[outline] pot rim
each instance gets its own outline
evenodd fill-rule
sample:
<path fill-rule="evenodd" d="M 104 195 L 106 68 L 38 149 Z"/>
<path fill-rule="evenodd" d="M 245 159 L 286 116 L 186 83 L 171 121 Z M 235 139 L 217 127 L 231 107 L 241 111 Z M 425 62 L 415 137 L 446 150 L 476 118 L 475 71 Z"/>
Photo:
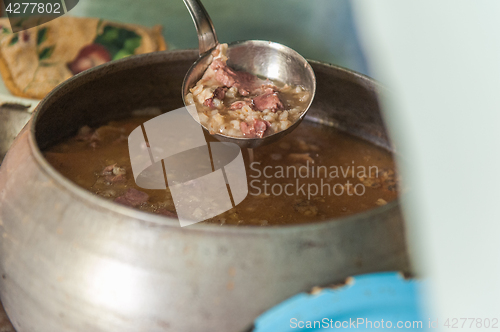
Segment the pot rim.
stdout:
<path fill-rule="evenodd" d="M 181 228 L 178 220 L 134 209 L 102 198 L 79 186 L 56 170 L 45 158 L 36 141 L 36 124 L 39 117 L 43 114 L 43 110 L 50 101 L 69 87 L 78 88 L 81 79 L 102 72 L 98 77 L 102 76 L 108 73 L 132 67 L 143 62 L 147 59 L 157 57 L 161 54 L 171 55 L 174 59 L 190 55 L 198 55 L 198 51 L 194 49 L 183 49 L 157 52 L 130 56 L 126 58 L 100 65 L 73 76 L 60 84 L 41 100 L 35 109 L 28 126 L 29 130 L 28 141 L 35 160 L 46 175 L 71 195 L 92 206 L 104 210 L 120 214 L 134 219 L 139 222 L 160 226 Z M 194 224 L 187 228 L 183 227 L 187 231 L 207 231 L 219 233 L 239 233 L 249 234 L 302 232 L 308 230 L 312 230 L 335 227 L 339 227 L 343 224 L 356 219 L 368 219 L 399 207 L 399 197 L 385 205 L 347 216 L 309 223 L 285 225 L 257 226 L 243 226 L 227 225 L 223 226 L 211 224 Z M 359 78 L 370 83 L 374 88 L 386 90 L 380 83 L 367 76 L 336 65 L 308 59 L 310 63 L 328 67 Z"/>

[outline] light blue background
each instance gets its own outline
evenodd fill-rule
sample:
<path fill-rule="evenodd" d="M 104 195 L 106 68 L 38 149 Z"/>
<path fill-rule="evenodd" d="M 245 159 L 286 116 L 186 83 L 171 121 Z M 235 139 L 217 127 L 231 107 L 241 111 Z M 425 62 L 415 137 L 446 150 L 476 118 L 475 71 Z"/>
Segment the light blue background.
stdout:
<path fill-rule="evenodd" d="M 227 0 L 203 0 L 204 5 L 211 16 L 221 42 L 226 42 L 249 39 L 260 39 L 276 41 L 293 48 L 307 58 L 332 63 L 367 74 L 366 64 L 359 45 L 352 18 L 350 2 L 346 0 Z M 190 16 L 182 0 L 80 0 L 79 4 L 70 12 L 72 15 L 98 17 L 149 26 L 162 24 L 164 36 L 171 49 L 197 48 L 197 38 L 195 29 Z"/>

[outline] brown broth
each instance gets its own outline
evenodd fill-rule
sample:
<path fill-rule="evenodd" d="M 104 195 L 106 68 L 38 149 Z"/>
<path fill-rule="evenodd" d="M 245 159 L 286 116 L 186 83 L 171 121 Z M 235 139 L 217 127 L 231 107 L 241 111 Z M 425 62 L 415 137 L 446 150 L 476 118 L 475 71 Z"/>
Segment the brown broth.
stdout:
<path fill-rule="evenodd" d="M 236 207 L 218 216 L 203 222 L 223 225 L 280 225 L 306 223 L 342 217 L 375 208 L 397 198 L 397 193 L 394 161 L 390 153 L 365 141 L 330 127 L 303 121 L 294 131 L 276 143 L 254 149 L 254 164 L 250 167 L 248 152 L 244 154 L 250 194 Z M 96 130 L 99 141 L 73 137 L 52 147 L 44 153 L 48 161 L 62 174 L 83 188 L 112 201 L 122 195 L 131 187 L 149 194 L 149 199 L 135 208 L 148 212 L 170 215 L 176 212 L 169 190 L 149 190 L 138 187 L 133 178 L 129 156 L 127 138 L 131 131 L 149 119 L 149 117 L 136 117 L 112 122 Z M 114 183 L 102 174 L 105 167 L 114 164 L 125 170 L 125 180 Z M 291 195 L 279 194 L 280 188 L 284 189 L 285 185 Z M 273 174 L 272 178 L 267 178 L 256 170 L 262 172 L 266 166 L 267 175 Z M 306 169 L 309 169 L 309 176 L 305 179 Z M 264 181 L 268 182 L 266 195 Z M 318 188 L 318 193 L 314 194 L 315 184 Z M 323 194 L 319 191 L 323 185 Z M 327 183 L 330 187 L 327 194 Z M 274 195 L 272 189 L 274 184 Z"/>

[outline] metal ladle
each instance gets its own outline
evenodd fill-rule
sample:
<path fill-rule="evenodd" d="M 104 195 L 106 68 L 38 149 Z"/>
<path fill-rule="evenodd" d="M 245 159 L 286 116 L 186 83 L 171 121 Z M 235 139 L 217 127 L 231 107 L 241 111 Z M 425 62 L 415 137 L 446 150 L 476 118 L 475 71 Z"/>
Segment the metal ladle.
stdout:
<path fill-rule="evenodd" d="M 253 40 L 228 43 L 227 55 L 229 59 L 227 63 L 233 69 L 245 71 L 257 76 L 293 85 L 299 85 L 305 88 L 310 94 L 307 106 L 301 116 L 289 128 L 261 138 L 242 138 L 227 136 L 219 133 L 213 134 L 218 140 L 235 143 L 243 148 L 253 148 L 276 141 L 295 129 L 303 119 L 313 100 L 316 88 L 316 78 L 312 68 L 305 58 L 290 48 L 281 44 L 269 41 Z M 194 22 L 198 33 L 200 58 L 191 66 L 185 77 L 182 88 L 183 100 L 186 106 L 185 96 L 202 76 L 212 61 L 211 51 L 219 44 L 213 24 L 200 0 L 184 0 Z"/>

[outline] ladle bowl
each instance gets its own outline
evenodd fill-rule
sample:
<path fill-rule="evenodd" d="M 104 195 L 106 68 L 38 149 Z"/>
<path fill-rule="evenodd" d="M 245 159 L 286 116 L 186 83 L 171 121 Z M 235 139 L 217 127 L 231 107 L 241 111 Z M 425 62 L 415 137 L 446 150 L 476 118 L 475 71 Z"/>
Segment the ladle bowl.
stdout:
<path fill-rule="evenodd" d="M 292 131 L 303 119 L 313 101 L 316 89 L 316 79 L 313 69 L 306 59 L 291 48 L 275 42 L 258 40 L 249 40 L 229 43 L 227 52 L 228 60 L 227 64 L 234 69 L 248 72 L 259 77 L 264 77 L 274 81 L 301 86 L 309 92 L 309 99 L 306 107 L 299 118 L 287 129 L 259 138 L 242 138 L 229 136 L 218 133 L 212 135 L 221 141 L 232 142 L 244 148 L 254 148 L 258 146 L 274 142 Z M 184 0 L 194 21 L 198 33 L 200 57 L 194 63 L 186 74 L 182 88 L 184 104 L 187 105 L 185 97 L 189 91 L 203 75 L 213 59 L 211 52 L 218 44 L 216 33 L 210 18 L 199 0 Z"/>

